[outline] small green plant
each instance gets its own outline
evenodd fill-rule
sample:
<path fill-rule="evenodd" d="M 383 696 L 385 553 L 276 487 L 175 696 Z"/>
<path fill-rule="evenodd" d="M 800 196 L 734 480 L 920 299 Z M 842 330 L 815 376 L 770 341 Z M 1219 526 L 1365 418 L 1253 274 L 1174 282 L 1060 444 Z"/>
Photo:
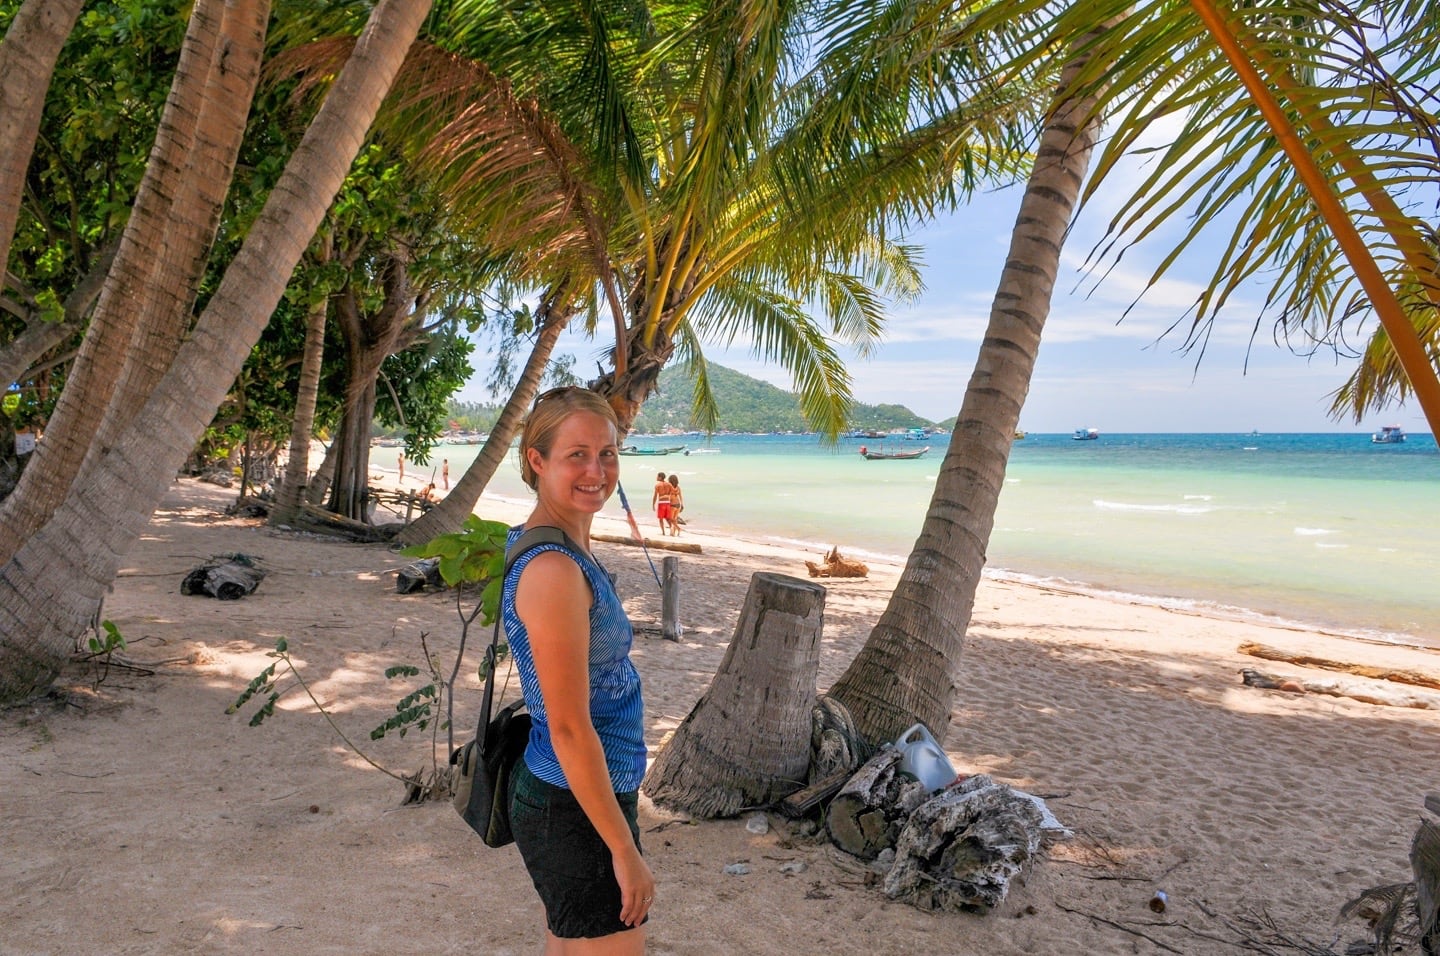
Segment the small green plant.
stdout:
<path fill-rule="evenodd" d="M 454 664 L 447 678 L 437 656 L 430 652 L 425 631 L 418 636 L 431 682 L 403 696 L 395 705 L 395 713 L 369 732 L 371 740 L 378 740 L 393 732 L 403 738 L 411 729 L 432 731 L 430 780 L 424 781 L 421 773 L 399 775 L 378 764 L 350 740 L 313 693 L 291 659 L 287 640 L 281 637 L 268 655 L 275 660 L 251 680 L 225 713 L 234 715 L 254 699 L 264 699 L 249 719 L 249 726 L 256 727 L 275 714 L 275 704 L 285 691 L 278 687 L 278 679 L 288 674 L 305 693 L 347 747 L 378 770 L 407 785 L 407 804 L 450 792 L 449 768 L 438 766 L 436 737 L 441 729 L 448 731 L 446 754 L 454 749 L 452 689 L 463 663 L 470 626 L 479 618 L 483 625 L 492 623 L 499 610 L 507 526 L 500 522 L 487 521 L 471 515 L 457 533 L 442 535 L 400 553 L 413 557 L 436 558 L 441 578 L 454 590 L 461 631 Z M 425 671 L 413 664 L 400 664 L 385 669 L 386 680 L 419 678 Z M 474 596 L 474 586 L 480 586 L 479 596 L 469 605 L 467 595 Z M 437 719 L 443 705 L 444 719 Z M 482 658 L 481 677 L 485 676 Z"/>
<path fill-rule="evenodd" d="M 115 652 L 126 650 L 127 644 L 117 625 L 112 621 L 107 619 L 100 622 L 98 629 L 88 637 L 87 644 L 89 652 L 85 659 L 95 664 L 96 668 L 95 686 L 98 687 L 108 676 Z"/>

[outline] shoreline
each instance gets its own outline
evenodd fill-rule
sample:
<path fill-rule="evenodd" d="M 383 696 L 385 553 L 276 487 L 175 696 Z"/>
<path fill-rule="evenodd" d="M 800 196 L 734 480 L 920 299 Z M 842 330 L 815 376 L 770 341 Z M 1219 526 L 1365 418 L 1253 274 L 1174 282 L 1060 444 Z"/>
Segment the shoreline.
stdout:
<path fill-rule="evenodd" d="M 987 566 L 983 572 L 983 581 L 1089 598 L 1125 606 L 1145 607 L 1217 621 L 1250 624 L 1300 633 L 1314 633 L 1370 645 L 1411 649 L 1440 655 L 1440 644 L 1428 643 L 1420 636 L 1376 629 L 1360 629 L 1329 622 L 1298 619 L 1250 608 L 1175 595 L 1155 595 L 1112 589 L 1063 578 L 1047 577 L 1014 570 Z M 842 540 L 828 545 L 744 531 L 708 531 L 702 528 L 686 532 L 724 547 L 726 542 L 742 542 L 757 548 L 771 549 L 780 554 L 792 552 L 816 561 L 835 546 L 846 556 L 860 560 L 876 571 L 883 569 L 898 579 L 906 559 L 846 545 Z M 507 522 L 523 520 L 530 506 L 522 498 L 485 492 L 477 506 L 477 512 L 487 502 L 504 509 Z M 628 523 L 622 518 L 602 512 L 597 518 L 607 532 L 629 535 Z M 635 514 L 646 536 L 643 513 Z"/>

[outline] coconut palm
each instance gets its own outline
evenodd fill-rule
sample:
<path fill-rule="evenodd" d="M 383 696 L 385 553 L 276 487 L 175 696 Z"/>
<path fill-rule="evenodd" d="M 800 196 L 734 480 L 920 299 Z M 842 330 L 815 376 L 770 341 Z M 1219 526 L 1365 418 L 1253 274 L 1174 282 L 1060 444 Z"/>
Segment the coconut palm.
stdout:
<path fill-rule="evenodd" d="M 59 54 L 79 15 L 84 0 L 26 0 L 16 12 L 0 45 L 0 75 L 6 78 L 0 88 L 0 292 L 5 284 L 4 275 L 22 197 L 26 168 L 39 130 L 46 92 Z"/>
<path fill-rule="evenodd" d="M 490 0 L 458 0 L 454 15 L 467 26 L 446 40 L 460 56 L 442 94 L 418 89 L 405 105 L 410 137 L 428 142 L 423 154 L 445 169 L 444 184 L 493 236 L 519 236 L 550 254 L 565 249 L 602 284 L 613 272 L 623 295 L 606 297 L 617 327 L 611 367 L 592 386 L 609 397 L 626 429 L 663 368 L 677 353 L 703 372 L 702 342 L 743 340 L 789 369 L 809 420 L 832 435 L 844 426 L 849 380 L 831 337 L 868 347 L 882 328 L 884 295 L 909 295 L 919 290 L 910 251 L 887 236 L 903 214 L 945 192 L 958 172 L 973 182 L 1014 157 L 985 140 L 998 115 L 1029 109 L 1024 86 L 990 92 L 992 103 L 954 100 L 941 112 L 906 117 L 916 98 L 876 77 L 847 91 L 872 102 L 873 122 L 862 132 L 828 125 L 832 114 L 816 108 L 826 96 L 837 98 L 824 63 L 805 69 L 799 59 L 814 27 L 798 4 L 672 4 L 635 13 L 631 5 L 498 5 Z M 464 111 L 468 89 L 491 96 L 497 73 L 519 99 L 508 123 L 497 107 Z M 561 209 L 555 198 L 574 199 L 575 212 Z"/>
<path fill-rule="evenodd" d="M 148 398 L 122 410 L 129 424 L 119 431 L 108 455 L 92 460 L 53 515 L 0 570 L 0 700 L 16 700 L 48 684 L 68 656 L 76 637 L 97 614 L 104 593 L 121 561 L 217 407 L 265 325 L 301 255 L 319 225 L 431 4 L 414 0 L 380 0 L 351 58 L 293 156 L 242 246 L 186 340 Z"/>
<path fill-rule="evenodd" d="M 103 454 L 131 411 L 139 407 L 169 363 L 189 327 L 191 309 L 218 224 L 258 77 L 269 10 L 268 0 L 232 4 L 203 0 L 195 5 L 173 86 L 134 207 L 84 341 L 43 441 L 13 494 L 0 507 L 0 562 L 8 561 L 63 501 L 88 455 Z"/>
<path fill-rule="evenodd" d="M 1087 37 L 1060 88 L 1060 104 L 1085 104 L 1081 118 L 1111 113 L 1111 131 L 1089 182 L 1082 190 L 1081 169 L 1047 182 L 1038 198 L 1034 187 L 1055 170 L 1037 160 L 986 335 L 924 525 L 892 600 L 865 647 L 831 692 L 850 707 L 860 730 L 873 741 L 891 737 L 918 719 L 939 730 L 948 723 L 962 647 L 1020 406 L 1024 398 L 1070 209 L 1092 193 L 1153 122 L 1171 114 L 1185 121 L 1111 226 L 1111 246 L 1098 251 L 1102 261 L 1193 203 L 1199 208 L 1161 272 L 1211 223 L 1233 213 L 1235 235 L 1195 307 L 1191 339 L 1198 343 L 1236 288 L 1263 269 L 1274 269 L 1271 302 L 1282 302 L 1281 329 L 1308 325 L 1319 336 L 1333 335 L 1366 304 L 1341 256 L 1340 244 L 1315 210 L 1325 206 L 1284 160 L 1278 136 L 1239 79 L 1209 25 L 1181 3 L 1149 5 L 1130 14 L 1124 2 L 1063 5 L 1023 2 L 990 8 L 975 17 L 976 37 L 1000 38 L 1009 48 L 991 60 L 1006 75 L 1038 68 L 1056 37 Z M 1433 302 L 1434 275 L 1425 275 L 1425 245 L 1407 233 L 1414 220 L 1398 218 L 1379 195 L 1411 181 L 1436 182 L 1435 155 L 1414 149 L 1428 134 L 1420 112 L 1405 93 L 1434 72 L 1432 43 L 1403 61 L 1403 80 L 1385 75 L 1372 48 L 1337 48 L 1337 37 L 1364 37 L 1350 12 L 1316 2 L 1308 17 L 1271 15 L 1262 6 L 1247 7 L 1247 20 L 1228 30 L 1266 39 L 1268 72 L 1308 113 L 1341 117 L 1330 126 L 1311 125 L 1311 148 L 1328 162 L 1328 183 L 1351 202 L 1392 283 L 1413 289 L 1412 301 Z M 1427 25 L 1421 12 L 1401 4 L 1388 21 L 1412 51 Z M 1378 88 L 1363 116 L 1344 80 L 1362 67 Z M 1075 132 L 1049 125 L 1050 154 L 1080 158 L 1062 148 Z M 1434 359 L 1410 378 L 1434 373 Z M 1098 18 L 1111 18 L 1109 27 L 1095 33 Z"/>

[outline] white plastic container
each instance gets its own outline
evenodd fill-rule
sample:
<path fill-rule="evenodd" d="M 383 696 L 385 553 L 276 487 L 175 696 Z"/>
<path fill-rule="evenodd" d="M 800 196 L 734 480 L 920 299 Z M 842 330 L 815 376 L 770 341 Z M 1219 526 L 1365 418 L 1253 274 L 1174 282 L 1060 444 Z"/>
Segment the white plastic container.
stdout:
<path fill-rule="evenodd" d="M 902 734 L 894 746 L 903 753 L 899 768 L 903 772 L 912 774 L 932 792 L 938 790 L 955 780 L 958 775 L 945 753 L 924 724 L 918 722 Z"/>

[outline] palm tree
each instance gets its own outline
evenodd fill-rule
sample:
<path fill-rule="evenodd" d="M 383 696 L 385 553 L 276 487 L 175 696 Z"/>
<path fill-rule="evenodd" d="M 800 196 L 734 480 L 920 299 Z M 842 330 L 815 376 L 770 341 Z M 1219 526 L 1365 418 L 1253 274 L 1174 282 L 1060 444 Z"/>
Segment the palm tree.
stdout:
<path fill-rule="evenodd" d="M 129 424 L 117 435 L 109 455 L 90 460 L 83 475 L 51 517 L 0 570 L 0 700 L 17 700 L 47 685 L 67 658 L 76 636 L 97 615 L 103 595 L 121 561 L 220 402 L 268 320 L 297 262 L 319 225 L 430 7 L 424 0 L 382 0 L 375 7 L 353 55 L 291 159 L 241 249 L 167 371 L 144 403 L 122 410 Z"/>
<path fill-rule="evenodd" d="M 1090 62 L 1094 38 L 1082 38 L 1062 72 L 1054 105 L 1044 125 L 983 340 L 920 533 L 892 597 L 862 649 L 828 693 L 849 710 L 861 735 L 872 742 L 892 738 L 917 720 L 941 731 L 948 725 L 962 651 L 1008 459 L 1048 314 L 1061 251 L 1101 125 L 1097 96 L 1072 96 L 1076 80 Z"/>
<path fill-rule="evenodd" d="M 809 420 L 833 435 L 845 425 L 849 380 L 830 337 L 869 347 L 884 321 L 881 295 L 906 296 L 919 290 L 910 252 L 886 235 L 902 210 L 945 189 L 958 169 L 984 174 L 1011 156 L 982 149 L 981 135 L 998 112 L 1024 110 L 1021 88 L 982 109 L 967 101 L 883 141 L 823 125 L 830 117 L 812 109 L 827 90 L 825 69 L 799 70 L 799 52 L 812 28 L 798 6 L 726 3 L 658 6 L 626 25 L 582 3 L 501 8 L 489 0 L 459 0 L 455 15 L 471 26 L 448 42 L 461 53 L 448 80 L 407 99 L 410 137 L 429 141 L 424 154 L 445 168 L 444 186 L 478 217 L 490 216 L 488 234 L 551 252 L 564 249 L 602 285 L 613 271 L 624 297 L 607 296 L 617 329 L 611 368 L 591 386 L 608 396 L 627 429 L 665 364 L 678 354 L 703 369 L 702 342 L 749 338 L 757 352 L 789 367 Z M 503 111 L 480 60 L 491 64 L 520 99 Z M 904 114 L 903 87 L 875 84 L 862 92 L 891 97 L 890 114 Z M 469 104 L 489 96 L 489 110 L 437 107 L 443 96 Z M 811 317 L 809 307 L 827 317 L 823 326 Z M 576 212 L 558 215 L 562 200 Z"/>
<path fill-rule="evenodd" d="M 1275 297 L 1286 305 L 1282 322 L 1312 321 L 1333 332 L 1357 304 L 1332 288 L 1346 284 L 1338 246 L 1314 211 L 1326 202 L 1314 199 L 1279 156 L 1278 137 L 1245 92 L 1203 23 L 1183 5 L 1153 5 L 1127 17 L 1126 3 L 1106 2 L 1066 6 L 1057 15 L 1044 4 L 1023 2 L 994 7 L 975 19 L 979 36 L 1000 26 L 1015 55 L 994 61 L 1008 74 L 1035 68 L 1054 37 L 1085 37 L 1060 89 L 1062 104 L 1085 104 L 1082 117 L 1116 113 L 1096 174 L 1082 192 L 1079 175 L 1065 177 L 1045 190 L 1057 206 L 1023 207 L 991 320 L 921 534 L 890 603 L 862 652 L 832 689 L 871 740 L 887 739 L 918 719 L 938 729 L 947 725 L 961 650 L 1020 405 L 1024 399 L 1069 207 L 1088 196 L 1157 117 L 1184 112 L 1186 124 L 1112 224 L 1111 239 L 1120 248 L 1133 235 L 1143 235 L 1198 196 L 1200 209 L 1180 244 L 1183 249 L 1205 225 L 1248 196 L 1229 249 L 1197 306 L 1191 333 L 1200 342 L 1209 323 L 1242 281 L 1264 267 L 1276 267 Z M 1384 171 L 1394 183 L 1433 170 L 1434 161 L 1369 129 L 1336 122 L 1348 134 L 1319 141 L 1364 194 L 1381 188 L 1366 172 Z M 1268 17 L 1257 9 L 1248 28 L 1318 72 L 1310 51 L 1332 49 L 1337 25 L 1354 26 L 1348 16 L 1317 2 L 1313 19 Z M 1387 272 L 1427 298 L 1435 282 L 1393 215 L 1366 233 L 1394 256 Z M 1415 112 L 1402 93 L 1416 77 L 1433 73 L 1433 59 L 1428 51 L 1407 60 L 1407 82 L 1376 83 L 1387 94 L 1375 98 L 1403 117 Z M 1347 90 L 1329 90 L 1313 76 L 1305 85 L 1287 80 L 1290 96 L 1310 108 L 1347 103 Z M 1361 48 L 1354 58 L 1379 75 L 1371 50 Z M 1413 45 L 1416 27 L 1390 22 Z M 1096 17 L 1113 17 L 1113 27 L 1095 33 Z M 1375 121 L 1376 129 L 1392 132 L 1399 123 Z M 1042 226 L 1046 230 L 1033 242 L 1027 233 Z M 1038 162 L 1031 184 L 1045 172 Z M 1051 128 L 1046 138 L 1070 134 Z M 1371 198 L 1381 219 L 1386 208 Z"/>
<path fill-rule="evenodd" d="M 40 126 L 45 97 L 56 62 L 82 8 L 83 0 L 26 0 L 16 12 L 0 48 L 0 75 L 6 78 L 0 88 L 0 292 L 5 284 L 4 275 L 22 198 L 26 169 Z"/>
<path fill-rule="evenodd" d="M 138 407 L 169 363 L 188 328 L 191 309 L 218 224 L 258 77 L 269 10 L 269 0 L 230 4 L 201 0 L 193 11 L 177 71 L 144 179 L 85 339 L 43 441 L 13 494 L 0 507 L 0 562 L 8 561 L 63 501 L 88 455 L 103 453 L 127 419 L 120 411 Z"/>

